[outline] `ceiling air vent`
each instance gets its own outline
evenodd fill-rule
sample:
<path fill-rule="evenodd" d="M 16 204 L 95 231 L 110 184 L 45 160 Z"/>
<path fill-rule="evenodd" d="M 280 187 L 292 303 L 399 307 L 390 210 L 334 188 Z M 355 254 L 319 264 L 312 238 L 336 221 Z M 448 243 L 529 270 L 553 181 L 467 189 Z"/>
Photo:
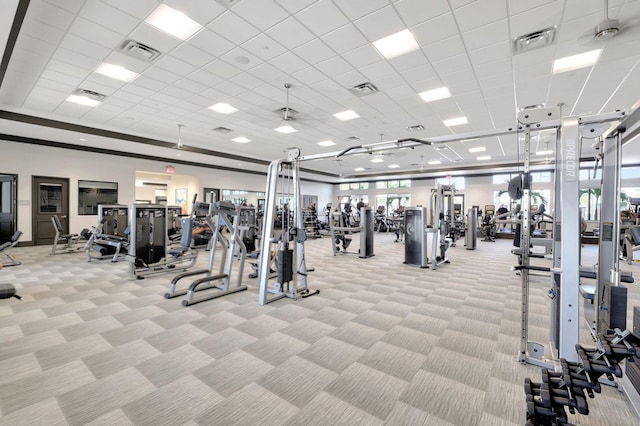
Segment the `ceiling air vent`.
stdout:
<path fill-rule="evenodd" d="M 450 149 L 449 148 L 447 145 L 438 145 L 433 148 L 438 151 Z"/>
<path fill-rule="evenodd" d="M 366 96 L 378 92 L 379 90 L 374 84 L 369 82 L 364 82 L 366 83 L 359 84 L 348 89 L 350 91 L 357 96 L 360 97 Z"/>
<path fill-rule="evenodd" d="M 132 40 L 127 40 L 121 45 L 120 49 L 122 52 L 127 54 L 138 59 L 142 60 L 146 62 L 152 62 L 160 56 L 161 52 L 151 47 L 136 41 Z"/>
<path fill-rule="evenodd" d="M 100 102 L 106 98 L 106 95 L 97 92 L 79 88 L 74 91 L 75 96 L 76 95 L 81 96 L 97 101 L 101 101 Z"/>
<path fill-rule="evenodd" d="M 517 37 L 513 41 L 513 53 L 516 54 L 527 52 L 539 48 L 545 47 L 551 45 L 555 42 L 556 32 L 556 27 L 554 26 Z"/>
<path fill-rule="evenodd" d="M 361 139 L 355 136 L 351 136 L 344 139 L 346 140 L 344 141 L 353 142 L 361 141 Z"/>
<path fill-rule="evenodd" d="M 423 125 L 417 124 L 419 125 L 415 125 L 407 127 L 407 131 L 408 130 L 412 132 L 420 131 L 425 129 Z"/>
<path fill-rule="evenodd" d="M 228 128 L 224 127 L 217 127 L 213 129 L 214 131 L 219 132 L 225 134 L 232 132 L 232 130 Z"/>

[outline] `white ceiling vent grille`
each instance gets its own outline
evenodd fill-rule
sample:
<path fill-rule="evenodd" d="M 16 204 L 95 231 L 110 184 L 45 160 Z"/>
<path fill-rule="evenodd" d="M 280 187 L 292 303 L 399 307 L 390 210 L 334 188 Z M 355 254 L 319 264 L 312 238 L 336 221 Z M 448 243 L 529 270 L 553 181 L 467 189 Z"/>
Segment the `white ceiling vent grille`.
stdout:
<path fill-rule="evenodd" d="M 357 142 L 362 140 L 358 137 L 354 136 L 350 136 L 350 137 L 345 138 L 345 141 L 352 142 Z"/>
<path fill-rule="evenodd" d="M 225 134 L 232 132 L 232 130 L 228 128 L 224 127 L 217 127 L 213 129 L 214 131 L 219 132 Z"/>
<path fill-rule="evenodd" d="M 133 40 L 127 40 L 121 45 L 120 49 L 122 52 L 127 54 L 138 59 L 142 60 L 146 62 L 152 62 L 156 59 L 161 55 L 160 51 L 137 41 Z"/>
<path fill-rule="evenodd" d="M 76 95 L 81 96 L 100 102 L 106 98 L 106 95 L 97 92 L 79 88 L 74 91 L 75 96 Z"/>
<path fill-rule="evenodd" d="M 369 82 L 364 82 L 366 83 L 359 84 L 348 89 L 350 91 L 357 96 L 360 97 L 366 96 L 378 92 L 379 90 L 374 84 Z"/>
<path fill-rule="evenodd" d="M 526 52 L 551 45 L 555 42 L 557 28 L 555 26 L 516 37 L 513 41 L 513 53 L 518 54 Z"/>
<path fill-rule="evenodd" d="M 412 132 L 421 131 L 425 129 L 423 125 L 417 124 L 419 125 L 415 125 L 407 127 L 407 131 L 408 130 Z"/>

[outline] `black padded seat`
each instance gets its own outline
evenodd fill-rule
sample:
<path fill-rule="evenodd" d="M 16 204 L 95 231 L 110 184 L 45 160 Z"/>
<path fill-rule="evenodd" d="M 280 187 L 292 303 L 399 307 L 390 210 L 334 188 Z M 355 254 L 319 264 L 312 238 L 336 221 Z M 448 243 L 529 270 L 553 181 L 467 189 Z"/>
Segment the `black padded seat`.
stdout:
<path fill-rule="evenodd" d="M 16 290 L 14 286 L 10 284 L 0 284 L 0 299 L 5 299 L 15 297 L 13 298 L 21 299 L 21 297 L 20 296 L 16 294 Z"/>

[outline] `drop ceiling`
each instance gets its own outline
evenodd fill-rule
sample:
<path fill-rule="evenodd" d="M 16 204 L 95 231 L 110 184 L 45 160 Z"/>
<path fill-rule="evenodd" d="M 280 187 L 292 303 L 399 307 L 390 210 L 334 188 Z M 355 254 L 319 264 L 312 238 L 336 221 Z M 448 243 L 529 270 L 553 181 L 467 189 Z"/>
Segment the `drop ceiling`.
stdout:
<path fill-rule="evenodd" d="M 304 155 L 340 151 L 351 146 L 408 138 L 421 139 L 513 127 L 518 108 L 533 105 L 562 105 L 562 115 L 594 114 L 628 108 L 640 98 L 640 0 L 609 0 L 609 17 L 619 19 L 626 29 L 610 40 L 595 42 L 590 35 L 604 16 L 603 0 L 237 0 L 167 0 L 163 2 L 204 26 L 186 41 L 169 35 L 144 22 L 161 2 L 154 0 L 21 0 L 29 5 L 12 52 L 3 50 L 9 60 L 0 88 L 0 134 L 130 153 L 177 161 L 264 172 L 268 161 L 283 157 L 289 147 L 299 147 Z M 374 155 L 348 156 L 304 163 L 305 177 L 334 182 L 343 177 L 363 177 L 393 174 L 449 173 L 477 168 L 497 168 L 517 163 L 523 150 L 515 135 L 448 143 L 445 148 L 430 146 L 384 152 L 379 163 L 370 162 Z M 418 50 L 387 60 L 375 48 L 372 42 L 408 28 L 419 44 Z M 593 66 L 559 74 L 551 74 L 554 59 L 602 48 L 599 61 Z M 513 55 L 512 46 L 515 37 L 556 26 L 555 40 L 547 46 Z M 94 72 L 104 61 L 122 66 L 140 75 L 129 83 L 112 79 Z M 122 52 L 121 46 L 130 39 L 161 52 L 155 60 L 149 62 Z M 107 95 L 99 106 L 89 107 L 65 101 L 79 88 Z M 446 86 L 452 97 L 427 103 L 418 94 Z M 533 152 L 553 149 L 553 134 L 534 137 Z M 221 102 L 239 109 L 234 114 L 221 114 L 207 108 Z M 346 122 L 336 119 L 333 114 L 347 110 L 354 110 L 360 117 Z M 629 147 L 624 161 L 640 164 L 640 148 Z M 369 82 L 379 90 L 362 94 L 351 88 Z M 464 116 L 468 123 L 448 128 L 442 121 Z M 299 131 L 284 135 L 273 130 L 286 123 Z M 287 106 L 297 111 L 292 120 L 283 120 L 281 109 Z M 182 125 L 180 138 L 185 148 L 177 151 L 178 125 Z M 11 20 L 3 19 L 0 36 L 7 32 Z M 248 144 L 230 141 L 240 136 L 252 140 Z M 317 142 L 332 140 L 335 146 L 320 146 Z M 221 127 L 232 130 L 226 134 L 212 129 Z M 586 143 L 582 155 L 588 157 L 590 148 Z M 285 85 L 290 84 L 288 106 Z M 483 146 L 484 152 L 468 151 Z"/>

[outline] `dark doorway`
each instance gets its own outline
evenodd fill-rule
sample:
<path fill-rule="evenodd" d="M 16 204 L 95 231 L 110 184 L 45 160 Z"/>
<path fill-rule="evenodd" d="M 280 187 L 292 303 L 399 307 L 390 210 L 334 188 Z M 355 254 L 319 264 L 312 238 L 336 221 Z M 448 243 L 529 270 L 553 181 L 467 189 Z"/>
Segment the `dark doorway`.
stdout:
<path fill-rule="evenodd" d="M 55 214 L 59 218 L 63 229 L 62 234 L 69 233 L 69 180 L 64 178 L 34 176 L 32 183 L 33 192 L 32 199 L 33 233 L 33 240 L 35 245 L 43 245 L 52 244 L 55 236 L 55 230 L 51 219 Z"/>
<path fill-rule="evenodd" d="M 10 175 L 0 174 L 0 244 L 10 241 L 11 237 L 17 229 L 17 175 Z"/>

